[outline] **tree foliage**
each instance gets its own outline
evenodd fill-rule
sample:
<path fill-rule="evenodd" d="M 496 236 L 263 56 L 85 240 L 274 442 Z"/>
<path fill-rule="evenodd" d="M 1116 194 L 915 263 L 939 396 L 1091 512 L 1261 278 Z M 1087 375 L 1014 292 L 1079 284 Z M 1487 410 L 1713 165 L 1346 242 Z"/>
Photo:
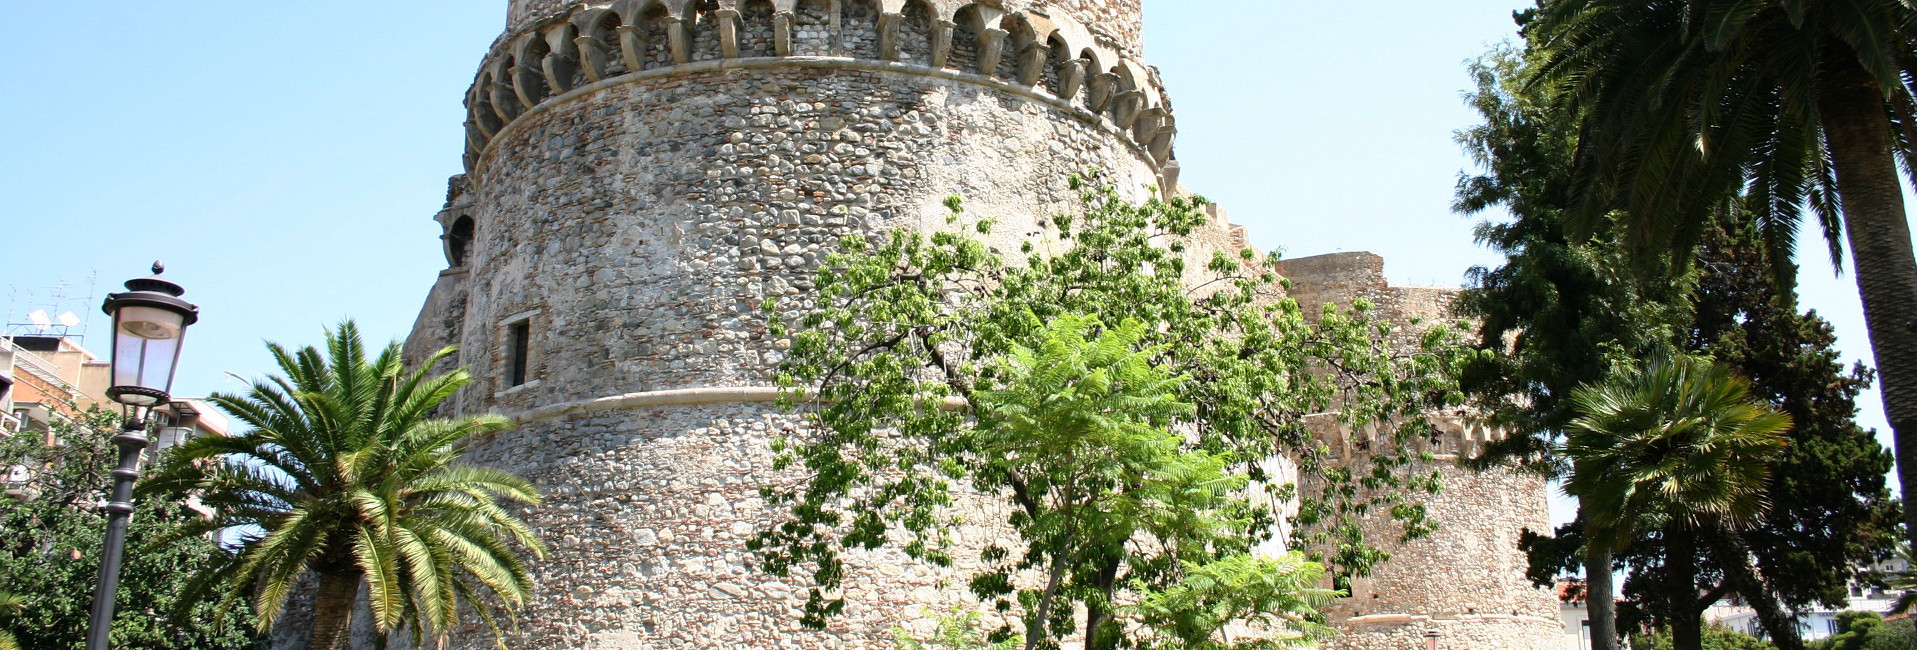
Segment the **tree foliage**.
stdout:
<path fill-rule="evenodd" d="M 71 423 L 58 421 L 46 432 L 24 432 L 0 439 L 0 468 L 23 467 L 30 471 L 27 483 L 10 487 L 32 498 L 0 497 L 0 587 L 16 598 L 14 607 L 0 607 L 0 625 L 26 649 L 77 650 L 84 646 L 107 521 L 97 505 L 103 501 L 119 451 L 110 441 L 119 428 L 119 415 L 95 408 Z M 111 639 L 113 646 L 162 650 L 235 650 L 260 647 L 250 627 L 254 617 L 249 607 L 236 608 L 222 625 L 212 614 L 212 607 L 197 603 L 184 591 L 181 576 L 203 573 L 232 557 L 211 538 L 190 533 L 204 520 L 181 498 L 149 498 L 137 500 L 130 522 Z"/>
<path fill-rule="evenodd" d="M 1084 209 L 1041 220 L 1043 231 L 1008 257 L 981 241 L 995 222 L 968 218 L 954 197 L 948 230 L 927 234 L 902 229 L 878 241 L 849 237 L 817 275 L 818 302 L 785 314 L 775 334 L 792 342 L 780 381 L 807 424 L 782 441 L 779 467 L 800 470 L 803 483 L 767 494 L 791 515 L 751 542 L 769 571 L 779 575 L 808 569 L 814 579 L 805 622 L 819 626 L 846 606 L 831 595 L 845 579 L 842 551 L 898 544 L 914 559 L 950 567 L 963 492 L 1005 504 L 1013 514 L 1003 522 L 1017 543 L 988 547 L 969 584 L 980 601 L 1023 617 L 1023 630 L 1041 630 L 1027 644 L 1041 644 L 1070 632 L 1072 614 L 1082 606 L 1090 648 L 1118 647 L 1121 639 L 1184 638 L 1176 626 L 1203 621 L 1159 619 L 1120 607 L 1122 595 L 1162 594 L 1229 610 L 1245 603 L 1203 595 L 1189 579 L 1225 569 L 1279 532 L 1281 514 L 1268 505 L 1296 497 L 1303 503 L 1291 536 L 1317 550 L 1342 575 L 1362 575 L 1387 557 L 1367 543 L 1363 522 L 1390 515 L 1404 524 L 1403 538 L 1427 534 L 1431 526 L 1412 497 L 1439 485 L 1415 443 L 1434 434 L 1427 412 L 1458 401 L 1451 373 L 1463 356 L 1454 328 L 1433 327 L 1413 336 L 1380 319 L 1368 302 L 1307 319 L 1301 306 L 1282 297 L 1283 281 L 1256 251 L 1219 251 L 1201 267 L 1188 267 L 1184 238 L 1205 222 L 1203 199 L 1127 201 L 1095 174 L 1072 179 Z M 1065 509 L 1055 492 L 1087 468 L 1044 455 L 1005 454 L 1024 445 L 1063 445 L 1046 452 L 1074 450 L 1062 429 L 1019 425 L 1005 403 L 1043 404 L 1018 350 L 1045 351 L 1059 322 L 1087 323 L 1088 342 L 1123 333 L 1152 372 L 1182 379 L 1162 385 L 1169 402 L 1128 402 L 1131 421 L 1154 422 L 1151 446 L 1127 442 L 1133 468 L 1106 457 L 1097 486 L 1137 506 Z M 1334 425 L 1379 432 L 1349 464 L 1339 460 L 1318 433 Z M 1301 490 L 1272 471 L 1279 457 L 1292 457 L 1315 487 Z M 1233 584 L 1248 565 L 1211 578 L 1215 586 Z M 1032 572 L 1054 575 L 1035 586 L 1019 580 Z M 1121 628 L 1125 616 L 1151 630 Z M 1059 601 L 1039 615 L 1048 591 Z M 1260 498 L 1247 499 L 1234 487 L 1243 484 Z"/>
<path fill-rule="evenodd" d="M 404 368 L 396 342 L 369 361 L 356 326 L 348 321 L 326 336 L 325 351 L 310 346 L 293 352 L 274 343 L 268 346 L 283 375 L 256 383 L 247 396 L 216 394 L 210 400 L 250 429 L 238 435 L 200 438 L 184 445 L 140 487 L 143 494 L 198 494 L 217 516 L 182 529 L 183 536 L 227 529 L 244 530 L 237 556 L 193 577 L 188 589 L 217 598 L 223 611 L 250 599 L 260 612 L 259 627 L 268 629 L 282 612 L 298 579 L 309 571 L 320 577 L 312 645 L 325 649 L 346 635 L 355 594 L 364 582 L 377 628 L 382 634 L 409 623 L 416 641 L 425 628 L 441 635 L 452 633 L 463 600 L 492 625 L 491 605 L 510 614 L 528 599 L 533 583 L 514 544 L 541 558 L 544 545 L 501 501 L 536 505 L 539 496 L 529 483 L 505 472 L 458 463 L 462 441 L 509 427 L 507 420 L 494 414 L 446 420 L 432 417 L 438 405 L 472 380 L 463 369 L 435 376 L 427 373 L 452 350 L 442 351 L 411 373 Z"/>
<path fill-rule="evenodd" d="M 1568 178 L 1573 196 L 1566 221 L 1580 237 L 1611 227 L 1639 267 L 1688 267 L 1694 258 L 1667 252 L 1692 249 L 1726 212 L 1749 212 L 1772 263 L 1773 285 L 1785 291 L 1793 285 L 1796 235 L 1807 213 L 1821 225 L 1834 264 L 1848 242 L 1897 450 L 1902 483 L 1917 486 L 1917 341 L 1908 330 L 1917 313 L 1917 258 L 1913 258 L 1900 167 L 1917 177 L 1917 4 L 1896 0 L 1541 0 L 1523 31 L 1538 63 L 1537 80 L 1577 123 L 1578 148 Z M 1917 502 L 1908 502 L 1903 513 L 1909 534 L 1917 535 Z"/>
<path fill-rule="evenodd" d="M 1917 627 L 1910 618 L 1888 622 L 1875 612 L 1854 612 L 1840 612 L 1837 616 L 1838 633 L 1831 637 L 1812 645 L 1813 650 L 1904 650 L 1917 646 Z"/>
<path fill-rule="evenodd" d="M 1775 646 L 1758 638 L 1718 625 L 1710 625 L 1703 628 L 1702 645 L 1703 650 L 1776 650 Z M 1631 647 L 1635 650 L 1676 650 L 1671 633 L 1667 630 L 1653 634 L 1633 637 Z"/>

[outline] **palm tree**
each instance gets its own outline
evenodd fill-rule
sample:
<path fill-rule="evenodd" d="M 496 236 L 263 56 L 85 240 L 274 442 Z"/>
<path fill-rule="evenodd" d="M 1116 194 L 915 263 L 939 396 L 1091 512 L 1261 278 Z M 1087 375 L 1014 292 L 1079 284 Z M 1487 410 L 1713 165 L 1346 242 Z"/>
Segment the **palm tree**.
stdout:
<path fill-rule="evenodd" d="M 1750 397 L 1750 383 L 1724 366 L 1703 359 L 1663 357 L 1596 384 L 1579 387 L 1571 397 L 1580 417 L 1572 422 L 1564 452 L 1573 465 L 1565 490 L 1578 498 L 1587 518 L 1588 548 L 1599 555 L 1622 550 L 1637 533 L 1653 525 L 1684 532 L 1709 531 L 1713 556 L 1723 565 L 1734 588 L 1759 610 L 1760 619 L 1782 649 L 1802 648 L 1794 623 L 1763 590 L 1737 532 L 1756 522 L 1765 509 L 1770 463 L 1787 445 L 1782 435 L 1791 425 L 1790 417 Z M 1673 620 L 1673 635 L 1679 649 L 1694 650 L 1701 645 L 1701 621 Z M 1690 584 L 1670 586 L 1674 593 L 1696 592 L 1694 578 Z"/>
<path fill-rule="evenodd" d="M 493 593 L 508 617 L 528 600 L 532 584 L 514 543 L 543 558 L 543 544 L 500 501 L 537 505 L 539 496 L 528 482 L 501 471 L 459 464 L 461 444 L 476 436 L 506 430 L 509 421 L 492 415 L 447 419 L 432 418 L 436 408 L 472 379 L 464 370 L 429 377 L 428 370 L 453 351 L 444 349 L 413 372 L 406 371 L 396 343 L 369 362 L 356 325 L 348 321 L 326 336 L 326 350 L 267 345 L 283 374 L 255 384 L 246 396 L 217 394 L 210 400 L 252 429 L 238 436 L 197 438 L 180 447 L 141 488 L 146 492 L 194 493 L 217 513 L 212 519 L 184 530 L 183 536 L 232 529 L 257 531 L 244 537 L 234 559 L 187 585 L 194 595 L 218 592 L 222 611 L 252 596 L 262 631 L 278 620 L 297 581 L 309 571 L 319 579 L 311 647 L 323 650 L 345 647 L 358 588 L 367 586 L 375 627 L 383 634 L 408 623 L 417 639 L 423 627 L 442 638 L 456 626 L 460 601 L 470 602 L 499 639 L 495 616 L 475 594 L 480 588 Z"/>
<path fill-rule="evenodd" d="M 1710 218 L 1741 193 L 1763 225 L 1781 287 L 1789 286 L 1796 230 L 1806 205 L 1820 220 L 1833 262 L 1840 265 L 1846 235 L 1895 441 L 1900 481 L 1917 486 L 1917 299 L 1917 266 L 1907 225 L 1898 163 L 1917 174 L 1917 6 L 1911 0 L 1542 0 L 1525 31 L 1544 59 L 1543 83 L 1554 84 L 1582 123 L 1573 181 L 1579 200 L 1572 218 L 1587 232 L 1621 209 L 1628 242 L 1647 259 L 1690 248 Z M 1904 501 L 1908 534 L 1917 536 L 1917 500 Z"/>
<path fill-rule="evenodd" d="M 1899 545 L 1895 556 L 1904 564 L 1903 570 L 1882 572 L 1881 576 L 1887 588 L 1900 593 L 1899 597 L 1889 614 L 1894 615 L 1907 614 L 1917 609 L 1917 551 L 1913 551 L 1913 546 L 1907 543 Z"/>
<path fill-rule="evenodd" d="M 0 618 L 9 618 L 19 615 L 25 608 L 25 598 L 10 592 L 0 591 Z M 8 630 L 0 627 L 0 650 L 21 650 L 16 637 Z"/>

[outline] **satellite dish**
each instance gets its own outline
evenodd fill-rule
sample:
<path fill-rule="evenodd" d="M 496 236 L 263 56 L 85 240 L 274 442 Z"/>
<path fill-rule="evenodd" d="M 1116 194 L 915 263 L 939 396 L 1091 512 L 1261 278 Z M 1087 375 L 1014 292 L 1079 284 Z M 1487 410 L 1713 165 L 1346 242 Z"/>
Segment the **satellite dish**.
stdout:
<path fill-rule="evenodd" d="M 60 314 L 55 320 L 63 326 L 69 328 L 77 326 L 81 323 L 81 319 L 72 312 L 71 311 Z"/>
<path fill-rule="evenodd" d="M 39 331 L 43 332 L 52 326 L 52 321 L 48 314 L 43 310 L 36 310 L 28 314 L 29 322 Z"/>

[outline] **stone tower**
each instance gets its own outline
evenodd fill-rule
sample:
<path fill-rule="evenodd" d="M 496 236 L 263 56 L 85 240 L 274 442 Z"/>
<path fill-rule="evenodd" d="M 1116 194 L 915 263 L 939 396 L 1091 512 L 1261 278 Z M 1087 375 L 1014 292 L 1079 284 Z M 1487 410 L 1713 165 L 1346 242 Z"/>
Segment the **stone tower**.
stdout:
<path fill-rule="evenodd" d="M 769 296 L 802 305 L 825 248 L 847 233 L 943 225 L 945 197 L 961 194 L 972 211 L 997 217 L 1007 241 L 1038 230 L 1032 218 L 1076 207 L 1066 174 L 1095 166 L 1137 198 L 1156 187 L 1177 188 L 1176 123 L 1159 78 L 1141 59 L 1141 0 L 512 0 L 506 31 L 487 52 L 467 97 L 465 175 L 453 179 L 440 221 L 449 268 L 440 274 L 406 346 L 412 359 L 449 344 L 479 380 L 453 404 L 459 412 L 503 412 L 520 427 L 473 447 L 471 458 L 533 479 L 547 498 L 529 519 L 552 549 L 535 568 L 539 591 L 511 645 L 528 648 L 890 648 L 888 629 L 967 601 L 961 586 L 890 551 L 851 557 L 850 612 L 828 633 L 802 630 L 795 611 L 803 589 L 750 570 L 744 542 L 769 515 L 757 492 L 772 481 L 768 441 L 791 423 L 772 403 L 771 373 L 782 357 L 757 307 Z M 1243 235 L 1220 221 L 1193 247 L 1242 245 Z M 490 647 L 476 628 L 460 636 L 461 647 Z M 1485 560 L 1508 564 L 1515 549 L 1503 549 Z M 1526 589 L 1499 574 L 1500 593 Z"/>

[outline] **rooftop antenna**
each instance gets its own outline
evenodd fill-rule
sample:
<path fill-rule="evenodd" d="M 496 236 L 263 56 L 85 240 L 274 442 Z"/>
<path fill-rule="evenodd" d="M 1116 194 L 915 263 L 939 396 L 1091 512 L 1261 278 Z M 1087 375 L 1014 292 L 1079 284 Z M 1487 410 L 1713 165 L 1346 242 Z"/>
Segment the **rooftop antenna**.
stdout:
<path fill-rule="evenodd" d="M 9 300 L 5 324 L 0 327 L 0 337 L 31 336 L 75 339 L 83 347 L 87 331 L 88 320 L 78 314 L 93 301 L 97 271 L 90 271 L 86 280 L 85 296 L 74 296 L 69 282 L 63 280 L 51 287 L 39 290 L 9 286 Z M 16 309 L 29 309 L 23 320 L 15 320 Z"/>

